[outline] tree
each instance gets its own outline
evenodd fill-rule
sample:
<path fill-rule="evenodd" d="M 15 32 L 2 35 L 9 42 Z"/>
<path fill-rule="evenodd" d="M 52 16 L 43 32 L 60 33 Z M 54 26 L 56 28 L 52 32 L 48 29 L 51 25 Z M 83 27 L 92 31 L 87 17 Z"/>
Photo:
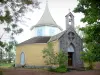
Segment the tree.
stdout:
<path fill-rule="evenodd" d="M 7 58 L 6 58 L 10 64 L 12 60 L 15 56 L 15 55 L 13 51 L 15 46 L 15 42 L 11 41 L 13 42 L 9 42 L 5 47 L 5 49 L 7 56 Z"/>
<path fill-rule="evenodd" d="M 86 50 L 83 52 L 81 52 L 81 56 L 82 54 L 81 59 L 89 65 L 85 68 L 88 69 L 93 69 L 93 65 L 94 57 L 90 50 Z"/>
<path fill-rule="evenodd" d="M 60 72 L 67 72 L 67 66 L 66 68 L 67 64 L 66 66 L 67 62 L 67 57 L 68 59 L 67 53 L 63 52 L 63 50 L 60 50 L 57 54 L 54 50 L 53 47 L 53 43 L 50 42 L 47 44 L 47 48 L 44 48 L 44 50 L 42 50 L 43 54 L 43 58 L 45 59 L 45 63 L 50 66 L 51 66 L 49 70 L 49 71 Z M 55 65 L 60 65 L 58 67 L 54 68 L 52 66 Z"/>
<path fill-rule="evenodd" d="M 5 47 L 6 43 L 0 41 L 0 60 L 2 60 L 3 56 L 3 48 Z"/>
<path fill-rule="evenodd" d="M 61 49 L 57 55 L 57 61 L 60 67 L 61 66 L 65 66 L 66 68 L 66 65 L 68 61 L 67 57 L 68 59 L 67 53 L 62 50 Z"/>
<path fill-rule="evenodd" d="M 98 0 L 78 0 L 79 2 L 77 6 L 74 10 L 75 13 L 80 12 L 84 14 L 84 16 L 81 20 L 82 22 L 87 23 L 85 27 L 79 29 L 84 33 L 84 35 L 83 40 L 85 44 L 85 47 L 91 52 L 95 59 L 94 61 L 100 61 L 100 53 L 99 55 L 100 51 L 100 1 Z"/>
<path fill-rule="evenodd" d="M 43 58 L 45 58 L 45 63 L 48 65 L 53 65 L 66 66 L 68 55 L 67 57 L 67 53 L 63 52 L 63 50 L 60 50 L 57 54 L 54 50 L 53 47 L 53 43 L 49 42 L 46 49 L 45 47 L 43 51 L 42 49 L 43 54 Z"/>
<path fill-rule="evenodd" d="M 39 2 L 36 0 L 0 0 L 0 23 L 1 25 L 5 25 L 7 27 L 3 29 L 11 34 L 11 38 L 12 36 L 13 38 L 14 34 L 18 34 L 22 32 L 23 30 L 22 29 L 18 27 L 18 22 L 22 23 L 23 21 L 22 22 L 22 17 L 26 18 L 24 17 L 26 12 L 29 12 L 29 10 L 32 11 L 33 8 L 37 8 L 38 8 Z M 4 33 L 3 32 L 2 36 L 0 36 L 0 40 L 1 42 L 1 38 L 2 38 Z M 34 7 L 32 8 L 30 7 Z"/>
<path fill-rule="evenodd" d="M 22 32 L 24 30 L 18 26 L 19 21 L 21 24 L 23 22 L 22 18 L 25 18 L 25 13 L 31 11 L 32 11 L 33 8 L 38 8 L 39 2 L 36 0 L 0 0 L 0 25 L 2 25 L 6 26 L 4 29 L 5 32 L 1 34 L 3 35 L 0 36 L 0 50 L 5 49 L 6 49 L 7 52 L 10 52 L 11 49 L 11 43 L 9 42 L 13 42 L 14 43 L 15 41 L 14 36 Z M 6 43 L 1 40 L 1 39 L 4 37 L 2 36 L 6 33 L 10 34 L 10 41 L 5 44 Z M 14 47 L 15 45 L 16 44 L 12 44 Z M 7 45 L 8 43 L 9 45 L 10 46 Z M 9 48 L 4 48 L 7 47 Z M 2 50 L 1 53 L 2 55 Z"/>
<path fill-rule="evenodd" d="M 35 7 L 33 8 L 37 8 L 39 4 L 40 3 L 36 0 L 1 0 L 0 3 L 0 8 L 1 6 L 0 11 L 0 22 L 2 23 L 6 22 L 7 23 L 11 23 L 12 21 L 15 22 L 20 21 L 20 17 L 24 16 L 24 12 L 28 11 L 27 12 L 29 11 L 27 10 L 31 10 L 30 6 Z"/>
<path fill-rule="evenodd" d="M 45 63 L 48 65 L 52 65 L 50 66 L 58 64 L 57 63 L 56 57 L 53 47 L 53 45 L 50 41 L 47 45 L 47 48 L 45 48 L 42 50 L 43 54 L 43 58 L 45 58 Z"/>

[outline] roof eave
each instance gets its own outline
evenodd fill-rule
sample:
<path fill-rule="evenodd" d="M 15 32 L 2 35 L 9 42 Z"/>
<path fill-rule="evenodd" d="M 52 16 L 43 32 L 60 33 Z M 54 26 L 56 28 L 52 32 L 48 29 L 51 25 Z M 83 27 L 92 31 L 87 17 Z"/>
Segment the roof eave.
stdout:
<path fill-rule="evenodd" d="M 43 24 L 41 25 L 36 25 L 31 27 L 30 30 L 31 30 L 36 27 L 48 26 L 52 27 L 56 27 L 60 29 L 62 32 L 63 30 L 60 26 L 56 25 L 48 24 Z"/>

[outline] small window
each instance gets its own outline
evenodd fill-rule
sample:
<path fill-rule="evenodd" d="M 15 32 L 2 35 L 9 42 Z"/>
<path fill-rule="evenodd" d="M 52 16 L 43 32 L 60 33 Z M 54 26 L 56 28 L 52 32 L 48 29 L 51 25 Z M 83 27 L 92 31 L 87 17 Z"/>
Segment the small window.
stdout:
<path fill-rule="evenodd" d="M 70 26 L 72 22 L 72 18 L 70 14 L 68 18 L 69 20 L 69 24 Z"/>
<path fill-rule="evenodd" d="M 37 31 L 37 36 L 43 36 L 43 32 L 42 28 L 39 28 Z"/>
<path fill-rule="evenodd" d="M 20 56 L 20 63 L 21 65 L 25 65 L 25 55 L 23 51 Z"/>
<path fill-rule="evenodd" d="M 49 31 L 50 36 L 54 35 L 55 33 L 55 29 L 54 28 L 50 28 Z"/>

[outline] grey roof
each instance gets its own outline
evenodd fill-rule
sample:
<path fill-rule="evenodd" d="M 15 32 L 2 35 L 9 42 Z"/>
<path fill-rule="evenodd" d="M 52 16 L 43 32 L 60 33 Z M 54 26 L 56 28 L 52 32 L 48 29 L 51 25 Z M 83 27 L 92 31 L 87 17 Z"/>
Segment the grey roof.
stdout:
<path fill-rule="evenodd" d="M 46 7 L 44 12 L 41 18 L 36 25 L 31 27 L 31 31 L 34 27 L 47 26 L 56 27 L 60 29 L 61 31 L 62 29 L 62 28 L 56 24 L 56 23 L 52 17 L 49 11 L 48 5 L 46 3 Z"/>
<path fill-rule="evenodd" d="M 60 38 L 65 32 L 64 30 L 63 32 L 59 33 L 56 35 L 52 36 L 48 42 L 54 41 Z"/>
<path fill-rule="evenodd" d="M 27 44 L 40 43 L 47 43 L 49 41 L 50 37 L 51 36 L 37 36 L 39 37 L 34 37 L 23 42 L 17 45 L 18 46 Z"/>
<path fill-rule="evenodd" d="M 65 33 L 66 32 L 73 32 L 82 40 L 81 38 L 71 26 L 70 28 L 57 34 L 57 35 L 52 36 L 48 42 L 53 42 L 51 41 L 59 40 Z"/>
<path fill-rule="evenodd" d="M 74 17 L 74 16 L 70 11 L 65 17 L 69 16 L 70 15 Z"/>

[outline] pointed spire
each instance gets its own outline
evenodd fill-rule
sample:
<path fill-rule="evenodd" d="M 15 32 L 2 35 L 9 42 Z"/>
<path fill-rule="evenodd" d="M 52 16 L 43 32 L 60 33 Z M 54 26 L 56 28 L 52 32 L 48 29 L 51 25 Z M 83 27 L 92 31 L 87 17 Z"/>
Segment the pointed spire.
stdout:
<path fill-rule="evenodd" d="M 48 1 L 46 1 L 46 7 L 44 12 L 41 18 L 38 22 L 37 25 L 42 24 L 49 24 L 56 25 L 56 23 L 53 19 L 49 11 L 48 5 Z"/>
<path fill-rule="evenodd" d="M 49 11 L 48 5 L 48 1 L 46 0 L 46 5 L 45 10 L 41 18 L 36 25 L 31 28 L 32 29 L 35 27 L 45 26 L 49 26 L 58 27 L 61 31 L 62 29 L 62 28 L 58 26 L 52 17 Z"/>

